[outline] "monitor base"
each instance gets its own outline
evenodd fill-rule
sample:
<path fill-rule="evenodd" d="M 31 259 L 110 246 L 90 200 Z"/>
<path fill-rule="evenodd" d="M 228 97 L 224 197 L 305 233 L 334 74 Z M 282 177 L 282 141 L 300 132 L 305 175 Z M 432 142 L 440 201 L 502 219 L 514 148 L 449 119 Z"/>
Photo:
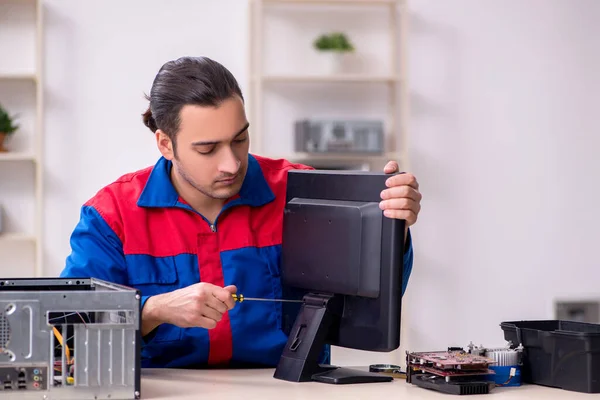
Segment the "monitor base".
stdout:
<path fill-rule="evenodd" d="M 323 368 L 329 369 L 329 370 L 312 375 L 312 380 L 323 383 L 334 384 L 349 384 L 368 383 L 389 382 L 393 380 L 394 378 L 390 376 L 343 367 L 327 366 Z"/>
<path fill-rule="evenodd" d="M 310 293 L 304 296 L 301 309 L 296 319 L 274 374 L 274 378 L 292 382 L 303 382 L 314 381 L 333 384 L 370 383 L 392 381 L 393 377 L 370 372 L 319 364 L 319 357 L 325 345 L 327 336 L 331 327 L 336 325 L 343 309 L 343 297 L 334 295 Z"/>

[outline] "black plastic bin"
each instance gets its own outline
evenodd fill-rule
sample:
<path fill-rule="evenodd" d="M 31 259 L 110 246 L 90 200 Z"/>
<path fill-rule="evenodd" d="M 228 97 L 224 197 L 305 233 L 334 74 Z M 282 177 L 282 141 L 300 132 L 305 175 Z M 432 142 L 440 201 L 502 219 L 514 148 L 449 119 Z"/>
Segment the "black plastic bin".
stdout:
<path fill-rule="evenodd" d="M 506 340 L 511 342 L 516 346 L 522 344 L 524 348 L 522 374 L 523 382 L 559 388 L 571 391 L 589 393 L 600 393 L 600 325 L 594 324 L 554 320 L 503 322 L 501 326 Z"/>

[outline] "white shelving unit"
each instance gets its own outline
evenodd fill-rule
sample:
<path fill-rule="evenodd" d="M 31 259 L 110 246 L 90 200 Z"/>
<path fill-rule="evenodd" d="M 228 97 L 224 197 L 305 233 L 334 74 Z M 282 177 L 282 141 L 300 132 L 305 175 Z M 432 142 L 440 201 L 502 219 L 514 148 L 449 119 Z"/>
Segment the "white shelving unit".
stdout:
<path fill-rule="evenodd" d="M 9 153 L 0 153 L 0 161 L 37 161 L 37 157 L 36 155 L 32 153 L 20 152 L 13 152 Z"/>
<path fill-rule="evenodd" d="M 269 157 L 286 159 L 311 165 L 329 163 L 335 168 L 353 168 L 379 170 L 389 160 L 397 160 L 401 170 L 409 171 L 408 147 L 408 131 L 409 99 L 407 84 L 408 0 L 249 0 L 250 94 L 246 96 L 251 126 L 251 151 Z M 384 119 L 386 141 L 385 154 L 374 156 L 343 154 L 310 154 L 293 152 L 293 122 L 297 119 L 316 115 L 337 118 L 338 109 L 353 108 L 350 118 L 372 117 L 373 111 Z M 320 62 L 317 53 L 311 48 L 316 35 L 333 31 L 346 31 L 350 40 L 354 43 L 358 53 L 366 53 L 375 60 L 367 70 L 337 74 L 315 71 L 311 64 Z M 401 344 L 399 350 L 389 353 L 362 352 L 334 347 L 332 351 L 333 363 L 339 365 L 354 365 L 367 358 L 373 363 L 402 364 L 409 331 L 403 321 L 401 329 Z M 383 51 L 389 57 L 379 57 L 370 51 L 386 36 L 387 40 Z M 285 35 L 269 26 L 273 16 L 280 31 L 287 31 Z M 278 41 L 279 45 L 269 49 L 267 41 Z M 380 13 L 376 18 L 369 17 L 373 10 Z M 280 62 L 282 58 L 292 58 L 292 62 Z M 402 320 L 407 321 L 407 312 L 403 310 Z M 276 9 L 278 13 L 268 15 L 271 9 Z M 357 101 L 364 96 L 369 99 L 364 102 Z M 274 116 L 280 121 L 267 121 Z M 379 25 L 382 19 L 388 24 Z M 378 30 L 379 36 L 370 33 Z M 275 63 L 281 68 L 271 68 Z M 303 14 L 304 9 L 312 10 Z"/>
<path fill-rule="evenodd" d="M 42 224 L 43 214 L 43 102 L 43 0 L 0 0 L 0 52 L 3 56 L 0 60 L 0 102 L 11 115 L 16 115 L 20 129 L 9 138 L 6 144 L 10 152 L 0 153 L 0 204 L 3 214 L 3 230 L 0 234 L 0 277 L 16 277 L 43 276 L 43 247 L 42 240 L 43 228 Z"/>
<path fill-rule="evenodd" d="M 260 155 L 311 164 L 327 161 L 333 164 L 367 164 L 370 169 L 381 168 L 389 159 L 398 161 L 401 169 L 408 170 L 407 141 L 408 97 L 407 82 L 407 0 L 249 0 L 249 75 L 250 79 L 248 105 L 252 128 L 251 151 Z M 293 119 L 331 113 L 325 118 L 338 118 L 336 110 L 341 103 L 348 105 L 349 99 L 362 97 L 361 90 L 365 90 L 384 103 L 371 108 L 382 115 L 385 125 L 385 150 L 383 154 L 373 155 L 335 153 L 328 154 L 296 153 L 293 147 Z M 332 73 L 325 71 L 315 71 L 308 67 L 320 56 L 312 47 L 316 35 L 336 30 L 342 30 L 348 33 L 349 39 L 356 44 L 357 53 L 370 57 L 368 32 L 359 16 L 365 12 L 380 12 L 388 26 L 375 24 L 372 28 L 384 33 L 386 37 L 386 68 L 356 72 Z M 284 123 L 285 115 L 277 122 L 268 123 L 268 119 L 279 113 L 273 106 L 286 108 L 289 116 L 294 114 L 294 107 L 300 108 L 328 100 L 319 99 L 325 94 L 328 99 L 335 97 L 336 92 L 342 101 L 332 100 L 319 110 L 300 112 Z M 272 64 L 287 64 L 278 62 L 287 57 L 294 58 L 295 68 L 280 68 L 276 71 L 269 70 Z M 353 30 L 352 21 L 345 26 L 339 21 L 353 13 L 358 30 Z M 303 12 L 308 12 L 306 23 L 287 20 L 296 18 Z M 316 27 L 319 14 L 328 16 L 321 27 Z M 269 52 L 268 41 L 274 41 L 281 43 Z M 305 93 L 293 100 L 293 92 L 299 90 Z M 279 30 L 269 27 L 273 17 Z M 279 99 L 269 101 L 269 96 L 275 92 Z M 359 119 L 364 117 L 358 114 L 351 116 Z M 287 43 L 282 31 L 287 31 Z M 275 9 L 275 17 L 268 14 Z M 377 89 L 382 95 L 372 94 Z M 288 104 L 296 101 L 295 107 Z"/>

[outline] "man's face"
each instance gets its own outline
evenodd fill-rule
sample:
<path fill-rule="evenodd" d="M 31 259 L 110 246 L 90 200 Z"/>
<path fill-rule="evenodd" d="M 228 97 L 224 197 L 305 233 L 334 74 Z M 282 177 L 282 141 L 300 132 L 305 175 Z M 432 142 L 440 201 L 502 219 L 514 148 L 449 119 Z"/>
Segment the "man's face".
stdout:
<path fill-rule="evenodd" d="M 206 196 L 213 199 L 228 199 L 239 192 L 246 174 L 248 162 L 249 141 L 248 124 L 242 100 L 236 95 L 221 104 L 218 108 L 187 105 L 180 110 L 180 129 L 175 138 L 176 146 L 167 139 L 159 139 L 159 148 L 166 158 L 172 160 L 176 172 L 187 184 Z"/>

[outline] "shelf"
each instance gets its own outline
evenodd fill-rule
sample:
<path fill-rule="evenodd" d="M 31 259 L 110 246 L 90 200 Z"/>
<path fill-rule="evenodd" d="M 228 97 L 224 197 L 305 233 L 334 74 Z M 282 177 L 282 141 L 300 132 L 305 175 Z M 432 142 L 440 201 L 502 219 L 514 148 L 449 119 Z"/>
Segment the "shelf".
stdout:
<path fill-rule="evenodd" d="M 265 4 L 305 4 L 328 5 L 360 5 L 364 6 L 383 5 L 393 5 L 398 4 L 398 0 L 261 0 Z"/>
<path fill-rule="evenodd" d="M 261 77 L 264 82 L 301 83 L 307 83 L 311 82 L 318 83 L 324 83 L 328 82 L 335 83 L 394 83 L 400 80 L 397 76 L 372 75 L 348 74 L 346 75 L 265 75 Z"/>
<path fill-rule="evenodd" d="M 23 5 L 36 6 L 38 0 L 0 0 L 0 5 Z"/>
<path fill-rule="evenodd" d="M 19 233 L 0 233 L 0 243 L 7 241 L 25 241 L 34 242 L 36 241 L 36 237 L 32 235 L 25 234 Z"/>
<path fill-rule="evenodd" d="M 268 157 L 276 159 L 285 159 L 293 162 L 294 161 L 346 161 L 367 162 L 380 161 L 385 159 L 386 161 L 391 160 L 397 160 L 399 156 L 397 153 L 376 154 L 368 153 L 359 154 L 355 153 L 300 153 L 294 153 L 287 155 L 269 155 Z"/>
<path fill-rule="evenodd" d="M 253 152 L 272 158 L 279 158 L 306 165 L 339 168 L 360 168 L 379 169 L 389 161 L 397 161 L 403 170 L 408 170 L 406 131 L 408 93 L 406 68 L 407 24 L 406 0 L 252 0 L 249 15 L 250 51 L 249 76 L 252 105 L 249 111 L 257 133 L 253 140 Z M 383 154 L 365 153 L 316 153 L 295 152 L 292 124 L 307 115 L 323 117 L 328 115 L 340 118 L 371 118 L 384 121 L 385 145 Z M 321 55 L 309 46 L 320 33 L 325 30 L 348 31 L 349 38 L 356 37 L 356 47 L 370 50 L 362 57 L 339 60 L 340 65 L 330 65 L 335 61 Z M 294 57 L 286 61 L 280 56 L 282 47 L 295 41 L 304 52 L 289 53 Z M 370 25 L 373 29 L 372 34 L 367 32 Z"/>
<path fill-rule="evenodd" d="M 0 72 L 0 81 L 11 80 L 27 80 L 37 82 L 37 75 L 34 73 L 6 73 Z"/>
<path fill-rule="evenodd" d="M 0 276 L 43 276 L 44 246 L 44 176 L 42 156 L 44 129 L 44 78 L 43 67 L 45 38 L 44 33 L 45 11 L 44 0 L 0 0 L 0 37 L 0 54 L 11 55 L 0 60 L 0 100 L 11 115 L 16 115 L 20 129 L 15 140 L 9 138 L 7 145 L 9 152 L 0 152 L 0 171 L 4 177 L 0 180 L 2 196 L 1 202 L 2 212 L 7 211 L 3 224 L 4 232 L 0 232 Z M 26 187 L 28 190 L 12 190 L 17 185 Z"/>
<path fill-rule="evenodd" d="M 36 156 L 32 154 L 28 153 L 12 152 L 9 152 L 5 153 L 0 153 L 0 161 L 36 161 Z"/>

